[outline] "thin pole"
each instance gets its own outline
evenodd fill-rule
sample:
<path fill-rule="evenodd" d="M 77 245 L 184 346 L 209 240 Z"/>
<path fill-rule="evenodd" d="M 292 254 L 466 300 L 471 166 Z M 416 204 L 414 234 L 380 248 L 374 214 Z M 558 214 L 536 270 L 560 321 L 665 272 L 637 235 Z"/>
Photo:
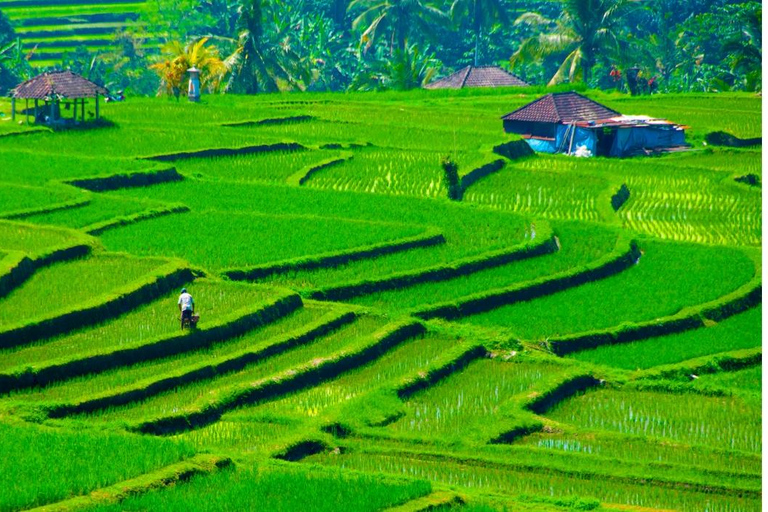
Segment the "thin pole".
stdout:
<path fill-rule="evenodd" d="M 11 106 L 12 122 L 15 122 L 16 112 L 16 108 L 15 104 L 16 100 L 14 95 L 11 99 Z"/>

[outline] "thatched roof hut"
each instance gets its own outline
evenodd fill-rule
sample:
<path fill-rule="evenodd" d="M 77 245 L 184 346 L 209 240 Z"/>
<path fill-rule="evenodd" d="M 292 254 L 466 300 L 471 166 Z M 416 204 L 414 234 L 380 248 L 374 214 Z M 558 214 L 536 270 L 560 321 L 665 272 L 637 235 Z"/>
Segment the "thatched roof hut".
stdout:
<path fill-rule="evenodd" d="M 23 98 L 26 102 L 28 115 L 30 99 L 34 101 L 34 110 L 35 122 L 53 123 L 62 122 L 60 107 L 63 101 L 67 108 L 73 106 L 73 122 L 78 122 L 78 103 L 81 111 L 80 121 L 85 121 L 85 103 L 87 98 L 95 98 L 95 117 L 99 119 L 99 96 L 105 96 L 109 93 L 107 89 L 69 70 L 43 73 L 17 86 L 12 92 L 13 112 L 15 118 L 15 101 Z M 41 110 L 40 101 L 45 102 Z"/>

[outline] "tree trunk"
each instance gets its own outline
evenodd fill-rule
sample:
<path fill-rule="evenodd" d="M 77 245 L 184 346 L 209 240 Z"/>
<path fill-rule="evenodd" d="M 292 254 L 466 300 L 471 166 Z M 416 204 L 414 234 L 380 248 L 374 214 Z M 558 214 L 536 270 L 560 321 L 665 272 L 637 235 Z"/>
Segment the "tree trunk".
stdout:
<path fill-rule="evenodd" d="M 481 31 L 480 0 L 474 0 L 474 10 L 475 32 L 474 66 L 476 67 L 479 65 L 479 50 Z"/>

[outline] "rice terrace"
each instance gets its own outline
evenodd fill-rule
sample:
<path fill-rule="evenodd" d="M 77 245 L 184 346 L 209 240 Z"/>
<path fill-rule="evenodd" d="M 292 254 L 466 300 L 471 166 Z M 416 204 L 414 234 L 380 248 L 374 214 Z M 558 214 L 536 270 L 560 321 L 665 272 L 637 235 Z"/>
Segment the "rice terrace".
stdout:
<path fill-rule="evenodd" d="M 0 107 L 0 511 L 443 511 L 760 511 L 762 498 L 762 202 L 761 96 L 753 91 L 637 93 L 587 86 L 575 79 L 561 85 L 529 85 L 502 68 L 456 67 L 442 84 L 515 80 L 500 87 L 434 87 L 373 92 L 277 91 L 273 94 L 214 94 L 189 80 L 189 98 L 129 96 L 125 100 L 69 71 L 56 71 L 16 86 Z M 134 23 L 117 3 L 100 16 L 90 22 Z M 68 14 L 65 2 L 47 9 Z M 12 11 L 31 8 L 16 0 Z"/>

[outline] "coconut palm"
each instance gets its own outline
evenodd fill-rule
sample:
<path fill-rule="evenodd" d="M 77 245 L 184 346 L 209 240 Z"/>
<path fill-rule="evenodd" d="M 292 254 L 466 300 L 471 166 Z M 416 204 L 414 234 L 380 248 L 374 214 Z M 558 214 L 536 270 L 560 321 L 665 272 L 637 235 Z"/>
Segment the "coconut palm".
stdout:
<path fill-rule="evenodd" d="M 421 87 L 430 82 L 438 72 L 441 64 L 433 55 L 422 51 L 416 44 L 407 46 L 404 51 L 395 50 L 393 56 L 381 55 L 365 70 L 357 74 L 351 82 L 349 89 L 358 91 L 395 90 L 408 90 Z"/>
<path fill-rule="evenodd" d="M 534 61 L 556 54 L 566 54 L 565 58 L 550 81 L 549 86 L 566 80 L 587 82 L 591 77 L 591 71 L 598 56 L 617 52 L 620 46 L 618 35 L 623 8 L 629 0 L 563 0 L 563 13 L 557 20 L 550 20 L 537 13 L 530 12 L 522 14 L 515 22 L 516 25 L 525 24 L 540 30 L 539 34 L 523 41 L 518 51 L 513 54 L 510 61 L 513 65 Z"/>
<path fill-rule="evenodd" d="M 352 25 L 353 29 L 363 28 L 361 43 L 367 48 L 372 44 L 378 30 L 389 30 L 390 53 L 396 51 L 405 52 L 410 32 L 416 30 L 423 34 L 431 34 L 436 23 L 447 22 L 448 15 L 424 0 L 354 0 L 348 5 L 348 11 L 360 7 L 365 10 L 354 20 Z"/>
<path fill-rule="evenodd" d="M 479 66 L 480 41 L 482 33 L 484 27 L 492 26 L 496 23 L 506 23 L 508 19 L 507 11 L 504 0 L 454 0 L 450 10 L 451 17 L 455 19 L 462 16 L 467 16 L 471 18 L 475 38 L 474 59 L 474 65 Z"/>
<path fill-rule="evenodd" d="M 254 94 L 260 92 L 274 92 L 289 88 L 302 88 L 302 79 L 305 73 L 299 65 L 299 58 L 287 43 L 287 37 L 283 37 L 279 34 L 271 34 L 270 41 L 266 41 L 264 30 L 263 0 L 244 0 L 239 4 L 237 27 L 238 31 L 237 46 L 238 50 L 232 56 L 233 74 L 228 89 L 234 89 L 247 94 Z"/>
<path fill-rule="evenodd" d="M 185 45 L 178 41 L 170 41 L 163 46 L 162 51 L 164 59 L 150 66 L 161 78 L 161 90 L 178 98 L 182 91 L 182 86 L 188 69 L 194 67 L 200 70 L 201 89 L 216 90 L 229 70 L 229 64 L 219 57 L 218 48 L 207 44 L 209 37 L 204 37 Z"/>

